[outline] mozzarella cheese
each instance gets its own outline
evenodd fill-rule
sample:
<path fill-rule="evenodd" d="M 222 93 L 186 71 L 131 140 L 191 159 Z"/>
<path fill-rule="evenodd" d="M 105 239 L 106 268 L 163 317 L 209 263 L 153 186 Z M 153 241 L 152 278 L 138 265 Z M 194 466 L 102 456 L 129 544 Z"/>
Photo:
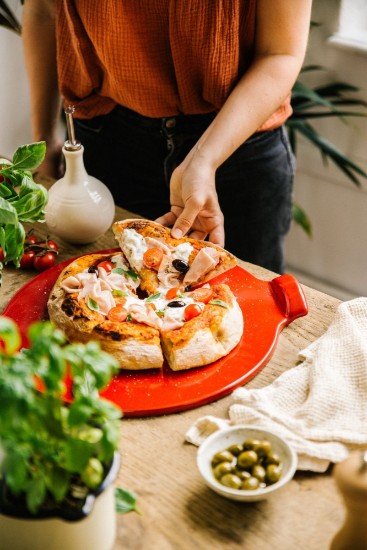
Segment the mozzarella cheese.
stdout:
<path fill-rule="evenodd" d="M 130 266 L 137 271 L 141 270 L 143 266 L 143 256 L 146 251 L 148 247 L 143 236 L 140 235 L 136 230 L 132 229 L 125 229 L 121 236 L 120 245 L 129 262 Z"/>

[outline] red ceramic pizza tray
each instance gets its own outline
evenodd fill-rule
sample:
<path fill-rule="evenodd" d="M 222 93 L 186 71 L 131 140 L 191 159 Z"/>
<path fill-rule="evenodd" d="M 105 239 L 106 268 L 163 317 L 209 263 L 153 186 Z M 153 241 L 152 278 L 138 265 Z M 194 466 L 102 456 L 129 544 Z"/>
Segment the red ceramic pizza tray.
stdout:
<path fill-rule="evenodd" d="M 306 299 L 299 283 L 292 275 L 287 274 L 279 276 L 268 282 L 255 277 L 241 267 L 237 266 L 210 281 L 227 283 L 235 294 L 243 313 L 244 321 L 244 331 L 241 341 L 229 355 L 207 366 L 179 372 L 172 372 L 166 364 L 162 370 L 121 371 L 104 391 L 103 395 L 118 405 L 126 417 L 150 416 L 178 412 L 209 403 L 228 394 L 237 387 L 246 383 L 268 362 L 275 348 L 281 329 L 297 318 L 306 315 L 308 311 Z M 37 320 L 47 319 L 47 298 L 62 269 L 73 260 L 68 260 L 38 275 L 17 292 L 5 309 L 3 313 L 16 321 L 22 333 L 23 345 L 27 346 L 26 332 L 30 323 Z M 112 251 L 101 251 L 107 253 Z"/>

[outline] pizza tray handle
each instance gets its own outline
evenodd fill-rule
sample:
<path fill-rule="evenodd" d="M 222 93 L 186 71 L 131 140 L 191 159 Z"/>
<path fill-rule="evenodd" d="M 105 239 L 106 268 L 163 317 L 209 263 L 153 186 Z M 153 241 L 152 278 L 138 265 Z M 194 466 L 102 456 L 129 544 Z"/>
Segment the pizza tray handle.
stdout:
<path fill-rule="evenodd" d="M 308 312 L 308 304 L 303 290 L 300 284 L 294 276 L 290 274 L 284 274 L 277 277 L 270 281 L 270 286 L 273 292 L 276 301 L 279 307 L 287 319 L 289 323 L 298 318 L 307 314 Z"/>

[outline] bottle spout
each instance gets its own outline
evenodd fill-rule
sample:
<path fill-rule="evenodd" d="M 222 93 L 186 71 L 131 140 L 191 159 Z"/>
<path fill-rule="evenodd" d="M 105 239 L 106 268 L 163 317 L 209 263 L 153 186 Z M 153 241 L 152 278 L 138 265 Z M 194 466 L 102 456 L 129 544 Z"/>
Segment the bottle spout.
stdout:
<path fill-rule="evenodd" d="M 73 114 L 75 111 L 75 106 L 69 105 L 65 110 L 67 128 L 68 138 L 64 145 L 65 149 L 69 151 L 76 151 L 81 149 L 81 143 L 75 139 L 75 135 L 73 118 Z"/>

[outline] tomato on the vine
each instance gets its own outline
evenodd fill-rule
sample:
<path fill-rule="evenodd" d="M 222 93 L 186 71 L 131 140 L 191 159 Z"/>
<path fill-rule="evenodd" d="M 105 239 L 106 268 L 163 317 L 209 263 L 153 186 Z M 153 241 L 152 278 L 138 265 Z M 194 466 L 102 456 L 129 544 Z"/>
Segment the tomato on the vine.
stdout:
<path fill-rule="evenodd" d="M 30 245 L 36 244 L 38 241 L 37 237 L 33 234 L 29 234 L 31 235 L 26 236 L 25 241 L 25 245 L 26 247 Z"/>
<path fill-rule="evenodd" d="M 38 244 L 43 247 L 47 249 L 55 250 L 57 253 L 59 250 L 58 244 L 55 241 L 51 240 L 47 240 L 47 241 L 39 243 Z"/>
<path fill-rule="evenodd" d="M 2 247 L 0 247 L 0 261 L 3 262 L 5 258 L 5 256 L 4 251 Z"/>
<path fill-rule="evenodd" d="M 23 269 L 31 269 L 34 267 L 33 262 L 34 264 L 34 259 L 36 254 L 35 251 L 31 249 L 25 252 L 24 252 L 20 260 L 20 267 Z"/>
<path fill-rule="evenodd" d="M 110 273 L 115 267 L 115 266 L 112 262 L 108 261 L 102 261 L 97 264 L 97 267 L 102 268 L 108 273 Z"/>
<path fill-rule="evenodd" d="M 33 266 L 36 270 L 40 272 L 45 270 L 51 267 L 55 264 L 56 258 L 56 253 L 52 252 L 46 252 L 45 254 L 37 255 L 34 258 L 33 262 Z"/>
<path fill-rule="evenodd" d="M 188 321 L 196 317 L 201 314 L 202 310 L 200 306 L 197 304 L 190 304 L 185 308 L 184 315 L 185 321 Z"/>

